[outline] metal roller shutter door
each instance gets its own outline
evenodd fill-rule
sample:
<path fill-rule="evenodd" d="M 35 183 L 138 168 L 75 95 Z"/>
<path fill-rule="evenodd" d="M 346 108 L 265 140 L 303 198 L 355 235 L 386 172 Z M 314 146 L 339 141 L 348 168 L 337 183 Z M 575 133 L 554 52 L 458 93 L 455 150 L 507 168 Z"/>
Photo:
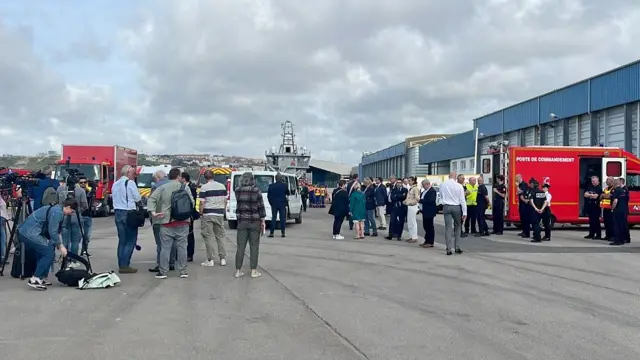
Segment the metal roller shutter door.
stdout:
<path fill-rule="evenodd" d="M 578 132 L 577 134 L 578 128 L 577 130 L 578 124 L 578 120 L 577 118 L 574 118 L 570 119 L 568 124 L 569 136 L 569 146 L 577 146 L 578 144 Z"/>
<path fill-rule="evenodd" d="M 562 121 L 557 121 L 554 123 L 555 127 L 555 141 L 554 145 L 559 146 L 563 146 L 564 144 L 564 122 L 568 120 L 560 120 Z"/>
<path fill-rule="evenodd" d="M 554 126 L 546 126 L 545 129 L 546 133 L 545 134 L 545 145 L 555 145 L 555 123 Z"/>
<path fill-rule="evenodd" d="M 513 132 L 509 132 L 506 137 L 509 142 L 510 147 L 511 146 L 515 146 L 519 145 L 519 131 L 511 131 Z"/>
<path fill-rule="evenodd" d="M 535 144 L 536 133 L 534 127 L 530 127 L 525 129 L 525 146 L 534 146 Z"/>
<path fill-rule="evenodd" d="M 636 155 L 640 155 L 640 150 L 638 146 L 639 145 L 638 141 L 639 137 L 638 131 L 639 129 L 639 125 L 638 123 L 640 119 L 639 117 L 640 113 L 640 102 L 633 105 L 631 119 L 632 117 L 632 145 L 633 151 Z"/>
<path fill-rule="evenodd" d="M 489 149 L 489 144 L 493 141 L 492 138 L 486 138 L 479 141 L 478 149 L 479 147 L 480 154 L 487 154 L 487 153 Z"/>
<path fill-rule="evenodd" d="M 607 146 L 622 148 L 626 147 L 625 146 L 625 107 L 623 106 L 613 108 L 606 110 L 606 119 L 605 142 L 600 141 Z"/>
<path fill-rule="evenodd" d="M 595 117 L 598 124 L 598 144 L 605 144 L 605 146 L 607 142 L 606 139 L 606 120 L 605 111 L 601 111 L 603 112 L 597 113 L 596 115 L 592 115 Z"/>
<path fill-rule="evenodd" d="M 579 141 L 578 146 L 590 146 L 591 140 L 590 115 L 582 115 L 579 121 Z"/>

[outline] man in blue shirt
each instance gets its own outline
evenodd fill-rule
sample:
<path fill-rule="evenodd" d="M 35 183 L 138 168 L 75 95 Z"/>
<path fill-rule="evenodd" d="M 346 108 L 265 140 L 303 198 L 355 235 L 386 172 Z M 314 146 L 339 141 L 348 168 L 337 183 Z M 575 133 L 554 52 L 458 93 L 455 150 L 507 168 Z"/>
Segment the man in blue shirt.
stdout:
<path fill-rule="evenodd" d="M 50 187 L 57 189 L 60 185 L 59 181 L 51 178 L 52 170 L 50 166 L 45 166 L 42 170 L 42 174 L 46 177 L 39 180 L 38 185 L 31 188 L 31 192 L 30 195 L 33 201 L 32 208 L 33 212 L 43 206 L 42 202 L 42 198 L 45 190 Z"/>
<path fill-rule="evenodd" d="M 125 164 L 121 171 L 121 177 L 116 181 L 112 187 L 112 197 L 115 216 L 114 215 L 118 238 L 118 242 L 117 255 L 118 259 L 119 273 L 124 274 L 136 273 L 137 269 L 131 267 L 130 264 L 134 249 L 137 242 L 138 227 L 129 225 L 127 220 L 128 216 L 128 211 L 137 209 L 136 203 L 142 200 L 134 180 L 136 175 L 136 168 Z"/>
<path fill-rule="evenodd" d="M 77 210 L 78 206 L 75 199 L 69 199 L 58 205 L 51 205 L 42 207 L 30 215 L 18 228 L 18 233 L 20 240 L 24 245 L 26 251 L 31 251 L 37 254 L 37 263 L 35 271 L 32 277 L 28 280 L 27 284 L 31 287 L 38 290 L 46 290 L 48 285 L 52 285 L 46 280 L 55 257 L 55 248 L 57 247 L 63 256 L 67 256 L 67 250 L 60 240 L 59 231 L 65 216 L 72 215 Z"/>

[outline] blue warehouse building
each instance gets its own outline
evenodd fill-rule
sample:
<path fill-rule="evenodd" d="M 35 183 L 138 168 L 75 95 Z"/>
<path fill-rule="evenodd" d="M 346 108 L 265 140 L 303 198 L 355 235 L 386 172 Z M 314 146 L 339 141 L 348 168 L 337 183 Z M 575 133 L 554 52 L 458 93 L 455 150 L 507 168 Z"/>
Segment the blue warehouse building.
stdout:
<path fill-rule="evenodd" d="M 474 163 L 476 128 L 478 135 L 478 157 L 488 152 L 490 143 L 500 140 L 508 140 L 510 145 L 528 146 L 541 145 L 572 146 L 596 146 L 601 145 L 621 148 L 640 156 L 640 116 L 640 60 L 568 86 L 564 87 L 473 120 L 473 130 L 424 145 L 419 148 L 419 163 L 430 175 L 445 174 L 451 171 L 466 173 L 479 173 L 479 164 Z"/>

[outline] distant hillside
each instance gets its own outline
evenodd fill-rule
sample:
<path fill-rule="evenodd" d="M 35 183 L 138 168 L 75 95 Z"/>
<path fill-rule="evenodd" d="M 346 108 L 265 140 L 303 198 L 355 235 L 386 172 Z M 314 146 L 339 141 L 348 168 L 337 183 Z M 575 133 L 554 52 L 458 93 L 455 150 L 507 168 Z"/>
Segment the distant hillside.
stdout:
<path fill-rule="evenodd" d="M 47 165 L 54 165 L 60 159 L 58 156 L 52 157 L 40 157 L 18 156 L 6 156 L 4 157 L 0 157 L 0 167 L 13 168 L 33 170 L 38 170 Z"/>

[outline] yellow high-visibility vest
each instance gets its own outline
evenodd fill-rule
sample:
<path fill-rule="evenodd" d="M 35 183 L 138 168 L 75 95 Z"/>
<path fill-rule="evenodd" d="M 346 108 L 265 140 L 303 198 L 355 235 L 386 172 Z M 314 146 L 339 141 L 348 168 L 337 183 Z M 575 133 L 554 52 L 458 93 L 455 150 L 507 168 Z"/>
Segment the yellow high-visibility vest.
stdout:
<path fill-rule="evenodd" d="M 476 184 L 477 185 L 465 184 L 465 189 L 470 192 L 469 193 L 466 197 L 466 202 L 467 206 L 473 206 L 477 205 L 477 199 L 478 185 Z"/>
<path fill-rule="evenodd" d="M 601 208 L 606 209 L 611 209 L 611 200 L 606 198 L 603 198 L 600 203 Z M 603 194 L 608 195 L 610 195 L 612 190 L 612 188 L 606 188 L 603 190 Z"/>

